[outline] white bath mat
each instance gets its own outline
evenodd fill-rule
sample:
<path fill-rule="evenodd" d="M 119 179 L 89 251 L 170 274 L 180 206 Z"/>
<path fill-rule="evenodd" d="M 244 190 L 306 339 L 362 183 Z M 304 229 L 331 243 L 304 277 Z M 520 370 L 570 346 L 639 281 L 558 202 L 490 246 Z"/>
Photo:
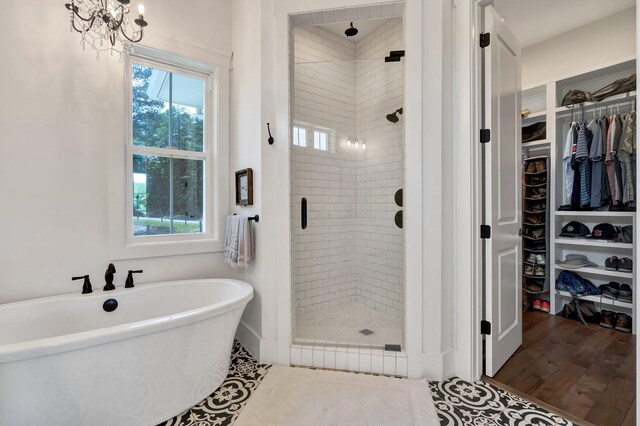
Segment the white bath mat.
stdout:
<path fill-rule="evenodd" d="M 439 424 L 435 407 L 426 381 L 401 379 L 381 376 L 375 376 L 342 372 L 277 366 L 274 365 L 238 417 L 235 426 L 306 426 L 407 425 L 434 426 Z"/>

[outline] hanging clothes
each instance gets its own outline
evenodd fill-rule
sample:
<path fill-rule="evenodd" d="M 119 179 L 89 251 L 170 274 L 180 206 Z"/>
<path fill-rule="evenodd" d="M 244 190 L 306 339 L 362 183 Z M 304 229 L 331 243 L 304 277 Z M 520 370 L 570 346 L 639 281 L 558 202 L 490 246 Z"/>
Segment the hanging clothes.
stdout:
<path fill-rule="evenodd" d="M 595 208 L 601 207 L 602 203 L 601 193 L 602 189 L 602 180 L 603 152 L 604 150 L 602 138 L 602 121 L 598 119 L 592 123 L 591 130 L 593 134 L 593 138 L 589 154 L 589 159 L 591 163 L 591 184 L 590 207 Z"/>
<path fill-rule="evenodd" d="M 578 165 L 580 179 L 579 186 L 580 190 L 579 199 L 579 208 L 588 208 L 591 204 L 591 170 L 589 158 L 590 146 L 593 139 L 593 134 L 587 127 L 587 122 L 582 122 L 579 127 L 577 138 L 575 161 Z"/>
<path fill-rule="evenodd" d="M 607 143 L 609 132 L 609 125 L 610 121 L 608 116 L 604 116 L 601 121 L 602 127 L 602 138 L 603 160 L 603 171 L 601 175 L 601 206 L 609 204 L 611 198 L 611 194 L 609 185 L 608 174 L 604 162 L 606 159 L 607 147 Z"/>
<path fill-rule="evenodd" d="M 618 150 L 618 158 L 620 162 L 622 174 L 622 191 L 623 195 L 622 202 L 625 204 L 634 203 L 635 201 L 635 144 L 635 136 L 636 114 L 634 109 L 628 115 L 625 121 L 625 125 L 623 130 L 620 144 Z"/>
<path fill-rule="evenodd" d="M 562 204 L 571 204 L 575 174 L 573 169 L 571 166 L 571 161 L 573 150 L 573 132 L 576 122 L 572 122 L 567 133 L 563 155 L 563 178 L 565 186 L 564 203 Z"/>
<path fill-rule="evenodd" d="M 571 197 L 571 205 L 572 209 L 578 210 L 580 206 L 581 184 L 580 165 L 576 158 L 578 137 L 580 126 L 576 124 L 572 129 L 572 147 L 571 166 L 574 172 L 573 187 Z"/>
<path fill-rule="evenodd" d="M 620 183 L 616 171 L 616 162 L 617 160 L 616 153 L 613 147 L 616 142 L 619 144 L 619 140 L 622 132 L 622 123 L 619 115 L 615 114 L 610 119 L 609 130 L 607 138 L 607 146 L 605 160 L 611 196 L 611 204 L 617 207 L 621 194 Z"/>

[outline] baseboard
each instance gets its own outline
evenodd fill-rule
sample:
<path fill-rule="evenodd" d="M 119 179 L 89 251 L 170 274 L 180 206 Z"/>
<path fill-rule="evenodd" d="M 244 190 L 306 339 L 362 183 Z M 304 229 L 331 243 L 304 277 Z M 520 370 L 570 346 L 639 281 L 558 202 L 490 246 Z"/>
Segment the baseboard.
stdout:
<path fill-rule="evenodd" d="M 236 331 L 236 338 L 245 348 L 259 363 L 266 364 L 277 364 L 277 340 L 260 338 L 257 332 L 241 320 Z"/>
<path fill-rule="evenodd" d="M 423 366 L 423 377 L 428 380 L 432 380 L 441 381 L 454 375 L 455 361 L 455 353 L 454 349 L 450 349 L 444 352 L 424 353 L 422 354 Z"/>
<path fill-rule="evenodd" d="M 237 328 L 236 334 L 236 338 L 243 346 L 256 360 L 260 360 L 260 354 L 261 344 L 260 339 L 258 335 L 252 328 L 247 325 L 241 320 Z"/>

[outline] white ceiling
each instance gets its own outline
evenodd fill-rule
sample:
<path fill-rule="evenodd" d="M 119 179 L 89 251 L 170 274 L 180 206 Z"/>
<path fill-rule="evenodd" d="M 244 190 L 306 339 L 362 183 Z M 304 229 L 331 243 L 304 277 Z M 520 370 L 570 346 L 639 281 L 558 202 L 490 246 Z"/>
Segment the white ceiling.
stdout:
<path fill-rule="evenodd" d="M 507 25 L 519 40 L 522 47 L 526 47 L 571 30 L 591 23 L 629 8 L 635 5 L 635 0 L 494 0 L 494 6 Z"/>

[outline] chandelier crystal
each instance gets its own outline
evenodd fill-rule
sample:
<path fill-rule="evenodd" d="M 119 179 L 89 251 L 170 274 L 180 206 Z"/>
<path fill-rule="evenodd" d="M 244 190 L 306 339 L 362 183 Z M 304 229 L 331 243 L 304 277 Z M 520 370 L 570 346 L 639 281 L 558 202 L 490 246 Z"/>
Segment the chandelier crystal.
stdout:
<path fill-rule="evenodd" d="M 131 22 L 128 16 L 130 9 L 129 4 L 131 0 L 72 0 L 64 6 L 69 10 L 71 31 L 75 31 L 81 34 L 81 44 L 84 50 L 87 44 L 96 50 L 96 60 L 99 60 L 100 51 L 108 51 L 112 56 L 117 53 L 120 57 L 120 61 L 123 61 L 125 56 L 133 52 L 133 44 L 142 40 L 144 27 L 148 25 L 144 18 L 144 7 L 141 3 L 138 8 L 138 18 L 134 19 L 135 27 Z"/>

